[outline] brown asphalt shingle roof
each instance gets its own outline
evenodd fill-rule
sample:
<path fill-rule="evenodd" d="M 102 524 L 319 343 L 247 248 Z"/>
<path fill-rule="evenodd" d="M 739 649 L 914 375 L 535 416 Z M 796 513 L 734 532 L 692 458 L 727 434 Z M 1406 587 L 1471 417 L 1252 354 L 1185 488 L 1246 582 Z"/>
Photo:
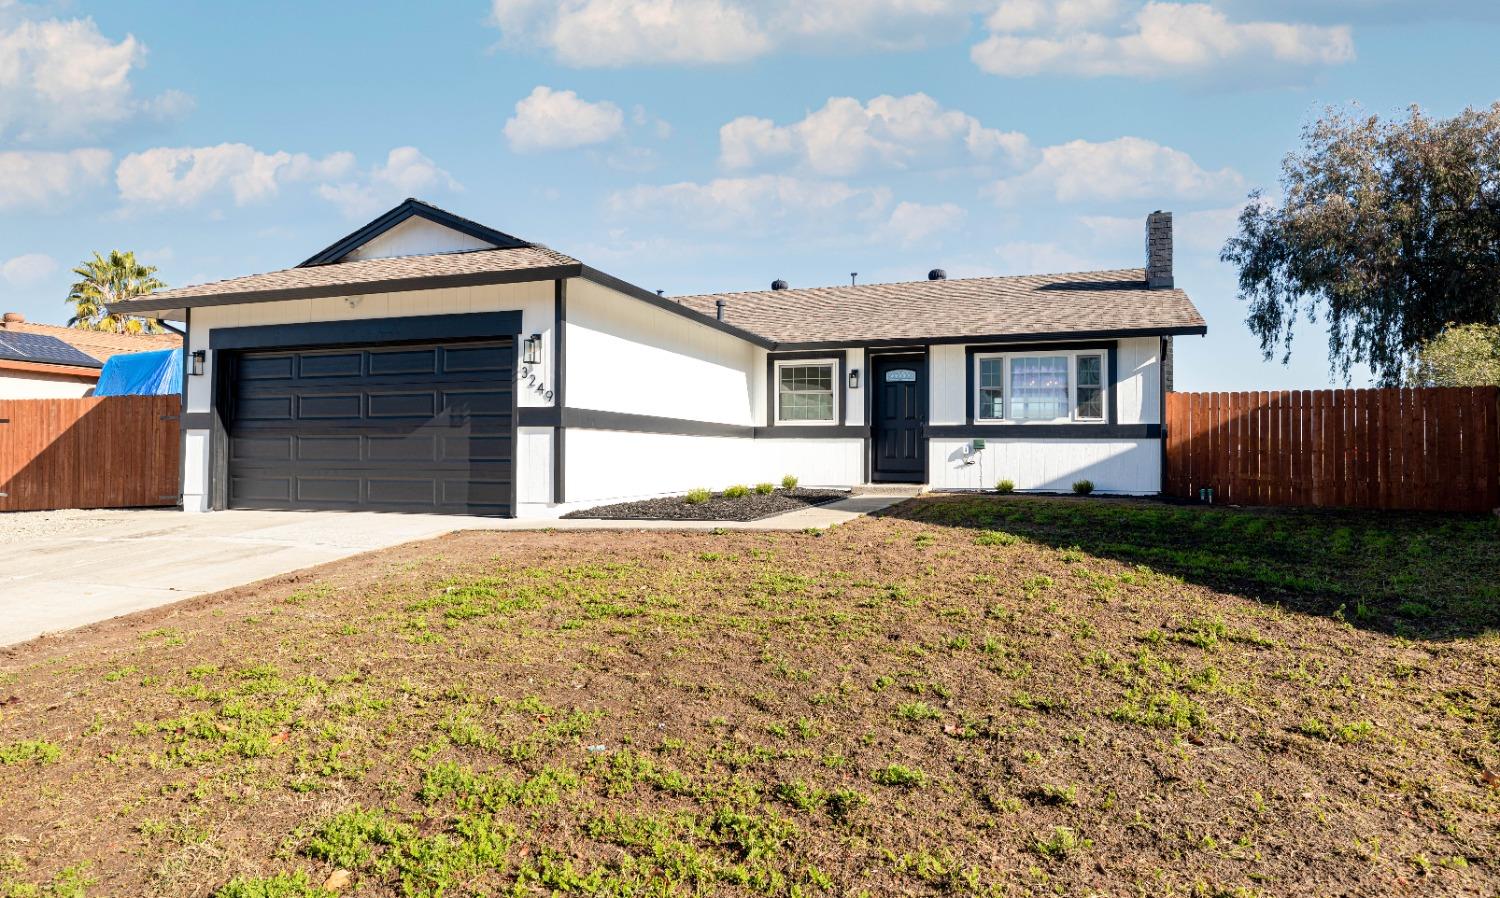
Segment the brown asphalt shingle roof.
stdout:
<path fill-rule="evenodd" d="M 976 336 L 1035 336 L 1205 327 L 1205 321 L 1183 291 L 1176 289 L 1147 289 L 1142 268 L 1090 272 L 925 281 L 690 296 L 676 301 L 704 314 L 715 315 L 717 299 L 726 301 L 725 321 L 779 343 L 829 343 Z"/>
<path fill-rule="evenodd" d="M 358 293 L 360 288 L 392 281 L 522 271 L 530 269 L 579 264 L 577 260 L 539 245 L 514 248 L 369 259 L 289 269 L 235 278 L 199 285 L 158 291 L 143 299 L 115 304 L 118 311 L 128 312 L 134 309 L 164 309 L 174 303 L 211 298 L 220 301 L 274 291 L 330 289 Z"/>

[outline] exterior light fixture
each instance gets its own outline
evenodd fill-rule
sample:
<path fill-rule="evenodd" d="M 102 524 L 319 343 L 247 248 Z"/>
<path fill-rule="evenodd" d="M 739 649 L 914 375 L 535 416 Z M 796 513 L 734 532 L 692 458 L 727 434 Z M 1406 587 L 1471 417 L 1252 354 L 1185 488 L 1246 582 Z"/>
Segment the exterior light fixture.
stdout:
<path fill-rule="evenodd" d="M 859 369 L 850 369 L 848 376 L 848 388 L 851 390 L 857 390 L 859 387 Z"/>
<path fill-rule="evenodd" d="M 523 356 L 522 361 L 529 365 L 540 364 L 540 352 L 542 337 L 541 333 L 533 334 L 524 341 L 523 348 Z"/>
<path fill-rule="evenodd" d="M 191 361 L 191 374 L 195 376 L 201 376 L 204 374 L 206 357 L 206 350 L 198 350 L 191 353 L 190 357 Z"/>

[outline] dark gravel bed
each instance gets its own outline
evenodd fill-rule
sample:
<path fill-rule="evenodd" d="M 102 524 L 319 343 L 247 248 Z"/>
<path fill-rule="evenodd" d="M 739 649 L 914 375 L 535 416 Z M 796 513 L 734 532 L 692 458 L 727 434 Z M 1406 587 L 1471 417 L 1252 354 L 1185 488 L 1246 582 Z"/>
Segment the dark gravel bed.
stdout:
<path fill-rule="evenodd" d="M 799 509 L 823 504 L 849 497 L 847 491 L 798 488 L 793 490 L 777 489 L 769 495 L 752 494 L 739 498 L 728 498 L 716 493 L 706 502 L 690 505 L 683 495 L 615 504 L 572 512 L 562 517 L 576 519 L 634 520 L 713 520 L 748 522 Z"/>

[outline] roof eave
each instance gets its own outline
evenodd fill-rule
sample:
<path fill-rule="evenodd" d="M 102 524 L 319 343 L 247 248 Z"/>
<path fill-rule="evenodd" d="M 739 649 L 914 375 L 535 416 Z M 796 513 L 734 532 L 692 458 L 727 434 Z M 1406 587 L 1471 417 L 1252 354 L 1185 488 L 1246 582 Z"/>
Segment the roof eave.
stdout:
<path fill-rule="evenodd" d="M 778 351 L 794 351 L 844 348 L 908 346 L 1055 341 L 1090 339 L 1200 335 L 1207 334 L 1206 324 L 1152 327 L 966 334 L 924 335 L 871 339 L 859 338 L 827 341 L 777 342 L 771 347 Z"/>

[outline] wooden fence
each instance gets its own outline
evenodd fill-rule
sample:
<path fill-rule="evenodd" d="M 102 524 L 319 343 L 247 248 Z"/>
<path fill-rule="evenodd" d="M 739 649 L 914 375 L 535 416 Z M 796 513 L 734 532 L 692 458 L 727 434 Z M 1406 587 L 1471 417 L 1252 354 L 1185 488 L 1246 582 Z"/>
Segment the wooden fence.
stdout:
<path fill-rule="evenodd" d="M 180 445 L 179 395 L 62 399 L 0 400 L 0 511 L 136 507 L 172 505 L 178 502 Z"/>
<path fill-rule="evenodd" d="M 1166 408 L 1166 493 L 1196 499 L 1202 487 L 1214 489 L 1214 502 L 1247 505 L 1295 505 L 1481 512 L 1500 507 L 1500 387 L 1475 388 L 1386 389 L 1168 394 Z"/>

